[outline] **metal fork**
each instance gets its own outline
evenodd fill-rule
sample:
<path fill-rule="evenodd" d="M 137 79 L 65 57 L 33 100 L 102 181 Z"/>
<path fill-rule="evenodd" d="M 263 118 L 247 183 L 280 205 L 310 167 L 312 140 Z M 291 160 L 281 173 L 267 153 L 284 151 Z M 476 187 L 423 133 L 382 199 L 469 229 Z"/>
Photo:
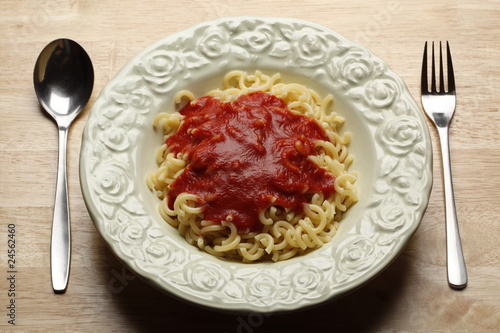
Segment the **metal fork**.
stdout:
<path fill-rule="evenodd" d="M 448 90 L 445 90 L 442 48 L 441 41 L 439 44 L 439 91 L 436 85 L 436 75 L 434 49 L 434 41 L 432 45 L 431 86 L 429 91 L 428 81 L 427 58 L 427 43 L 426 41 L 423 56 L 421 83 L 421 97 L 424 110 L 436 127 L 439 135 L 442 155 L 445 199 L 446 230 L 447 250 L 447 270 L 449 286 L 454 289 L 462 289 L 466 287 L 467 283 L 467 273 L 461 243 L 455 205 L 450 160 L 449 137 L 449 127 L 455 110 L 456 100 L 455 82 L 451 55 L 448 41 L 446 42 L 447 56 L 447 85 Z"/>

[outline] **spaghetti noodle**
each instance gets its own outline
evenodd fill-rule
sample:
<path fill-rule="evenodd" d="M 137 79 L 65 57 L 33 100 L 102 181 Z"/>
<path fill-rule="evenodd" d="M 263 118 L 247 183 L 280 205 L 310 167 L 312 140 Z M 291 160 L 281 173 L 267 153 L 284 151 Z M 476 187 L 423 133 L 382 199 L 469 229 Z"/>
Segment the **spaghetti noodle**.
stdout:
<path fill-rule="evenodd" d="M 344 120 L 329 109 L 334 99 L 330 95 L 323 99 L 315 91 L 297 83 L 281 84 L 279 73 L 269 77 L 258 71 L 251 75 L 241 71 L 232 71 L 224 77 L 224 89 L 211 90 L 205 97 L 196 99 L 190 91 L 180 91 L 175 98 L 176 103 L 188 102 L 179 113 L 161 113 L 154 119 L 154 126 L 165 133 L 165 143 L 157 151 L 158 169 L 147 176 L 147 185 L 161 200 L 159 211 L 162 217 L 192 244 L 215 256 L 247 262 L 266 260 L 281 261 L 321 246 L 335 235 L 343 213 L 358 200 L 354 184 L 358 173 L 348 171 L 353 159 L 346 148 L 351 139 L 348 132 L 342 136 L 337 132 Z"/>

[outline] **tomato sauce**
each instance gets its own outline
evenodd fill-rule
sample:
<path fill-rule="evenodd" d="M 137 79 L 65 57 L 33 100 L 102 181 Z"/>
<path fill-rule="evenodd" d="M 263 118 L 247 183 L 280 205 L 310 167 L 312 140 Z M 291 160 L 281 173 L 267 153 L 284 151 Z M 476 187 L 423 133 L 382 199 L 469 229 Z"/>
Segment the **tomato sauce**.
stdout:
<path fill-rule="evenodd" d="M 317 154 L 314 143 L 319 140 L 328 140 L 324 131 L 316 121 L 305 116 L 292 113 L 282 99 L 262 92 L 257 92 L 241 96 L 235 101 L 222 103 L 217 99 L 208 96 L 200 98 L 180 110 L 184 118 L 176 134 L 167 138 L 166 142 L 173 153 L 186 153 L 190 163 L 181 175 L 171 185 L 168 194 L 168 202 L 171 208 L 177 196 L 184 192 L 195 194 L 198 198 L 203 209 L 205 219 L 217 222 L 228 221 L 234 223 L 240 233 L 261 230 L 262 224 L 258 218 L 259 213 L 273 205 L 289 208 L 296 212 L 303 212 L 303 205 L 310 200 L 312 193 L 323 193 L 326 198 L 334 193 L 334 176 L 312 162 L 308 156 Z"/>

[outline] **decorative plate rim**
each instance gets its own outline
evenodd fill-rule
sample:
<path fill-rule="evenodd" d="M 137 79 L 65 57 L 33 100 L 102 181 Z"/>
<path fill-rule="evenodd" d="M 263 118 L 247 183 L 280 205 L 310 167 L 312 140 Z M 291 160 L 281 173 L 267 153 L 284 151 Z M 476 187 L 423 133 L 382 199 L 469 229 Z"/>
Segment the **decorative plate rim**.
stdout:
<path fill-rule="evenodd" d="M 92 107 L 83 133 L 80 157 L 80 175 L 83 197 L 96 228 L 110 248 L 127 267 L 153 286 L 180 299 L 218 310 L 270 312 L 296 310 L 336 299 L 368 282 L 394 260 L 417 229 L 427 206 L 432 185 L 432 145 L 425 119 L 402 79 L 369 50 L 350 41 L 331 30 L 313 23 L 297 19 L 244 16 L 224 18 L 199 24 L 164 38 L 141 51 L 126 64 L 104 88 Z M 347 214 L 336 237 L 328 244 L 306 255 L 277 263 L 246 264 L 224 261 L 213 257 L 188 244 L 154 212 L 155 203 L 145 184 L 145 171 L 154 164 L 153 146 L 161 144 L 152 127 L 152 116 L 170 107 L 168 101 L 177 90 L 186 87 L 202 90 L 204 82 L 222 82 L 223 73 L 235 68 L 279 71 L 325 90 L 334 92 L 334 97 L 347 112 L 346 127 L 349 123 L 354 130 L 353 143 L 359 134 L 360 142 L 356 149 L 366 155 L 368 161 L 358 160 L 356 168 L 364 171 L 360 176 L 364 196 Z"/>

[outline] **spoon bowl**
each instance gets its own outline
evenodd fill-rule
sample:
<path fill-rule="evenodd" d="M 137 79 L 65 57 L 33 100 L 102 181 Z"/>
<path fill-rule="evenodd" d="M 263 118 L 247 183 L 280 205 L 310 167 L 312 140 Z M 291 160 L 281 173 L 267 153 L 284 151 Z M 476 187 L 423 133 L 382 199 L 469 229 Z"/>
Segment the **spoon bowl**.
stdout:
<path fill-rule="evenodd" d="M 58 165 L 56 191 L 52 226 L 51 249 L 51 270 L 53 291 L 57 293 L 62 293 L 66 291 L 69 278 L 70 258 L 71 247 L 69 207 L 66 170 L 66 156 L 67 134 L 71 123 L 87 104 L 92 92 L 94 81 L 94 72 L 91 60 L 85 50 L 75 41 L 68 39 L 57 39 L 48 44 L 41 52 L 35 64 L 33 78 L 35 91 L 40 103 L 47 113 L 51 115 L 58 127 L 59 139 Z"/>
<path fill-rule="evenodd" d="M 57 121 L 61 118 L 69 118 L 73 120 L 81 111 L 87 103 L 91 95 L 94 81 L 94 73 L 92 63 L 87 53 L 79 44 L 72 40 L 68 39 L 57 39 L 48 44 L 41 52 L 36 62 L 34 70 L 34 83 L 35 91 L 39 101 L 45 110 Z"/>

